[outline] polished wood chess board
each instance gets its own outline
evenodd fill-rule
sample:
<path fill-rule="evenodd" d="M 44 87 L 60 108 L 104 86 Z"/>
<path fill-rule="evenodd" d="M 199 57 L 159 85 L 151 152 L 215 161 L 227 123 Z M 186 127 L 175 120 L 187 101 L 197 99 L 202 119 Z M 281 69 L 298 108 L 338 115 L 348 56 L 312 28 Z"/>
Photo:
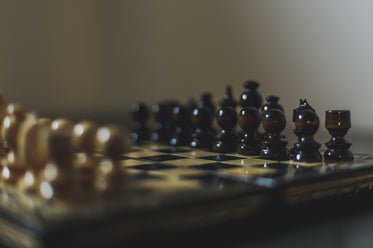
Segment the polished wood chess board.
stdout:
<path fill-rule="evenodd" d="M 147 143 L 140 146 L 132 146 L 130 150 L 121 156 L 120 164 L 126 176 L 125 188 L 121 192 L 87 201 L 76 201 L 53 199 L 46 200 L 37 195 L 23 192 L 9 186 L 0 187 L 0 236 L 3 243 L 12 246 L 26 247 L 61 246 L 78 247 L 82 245 L 112 244 L 125 243 L 137 238 L 152 234 L 189 230 L 255 215 L 264 210 L 269 211 L 274 203 L 286 206 L 353 192 L 357 195 L 360 190 L 369 189 L 373 186 L 373 157 L 366 154 L 354 154 L 354 162 L 326 163 L 299 163 L 291 161 L 276 161 L 261 159 L 256 156 L 246 156 L 235 153 L 224 154 L 213 152 L 208 149 L 192 149 L 188 147 L 174 147 L 152 143 Z M 97 158 L 103 159 L 102 155 L 98 153 Z"/>

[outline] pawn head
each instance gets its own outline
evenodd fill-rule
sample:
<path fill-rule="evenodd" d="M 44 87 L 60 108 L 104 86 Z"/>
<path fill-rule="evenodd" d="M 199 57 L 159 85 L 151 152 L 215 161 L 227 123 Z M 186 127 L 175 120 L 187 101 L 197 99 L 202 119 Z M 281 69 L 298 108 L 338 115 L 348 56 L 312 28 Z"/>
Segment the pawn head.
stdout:
<path fill-rule="evenodd" d="M 262 125 L 265 131 L 269 133 L 279 133 L 285 129 L 286 121 L 286 119 L 284 113 L 278 109 L 270 109 L 263 113 L 262 118 Z"/>
<path fill-rule="evenodd" d="M 224 129 L 232 129 L 236 126 L 237 122 L 237 114 L 235 110 L 231 107 L 221 107 L 218 111 L 216 117 L 216 118 L 218 125 Z"/>
<path fill-rule="evenodd" d="M 241 128 L 245 130 L 255 130 L 260 124 L 260 115 L 257 109 L 253 107 L 248 107 L 244 108 L 240 111 L 238 119 L 238 122 Z"/>

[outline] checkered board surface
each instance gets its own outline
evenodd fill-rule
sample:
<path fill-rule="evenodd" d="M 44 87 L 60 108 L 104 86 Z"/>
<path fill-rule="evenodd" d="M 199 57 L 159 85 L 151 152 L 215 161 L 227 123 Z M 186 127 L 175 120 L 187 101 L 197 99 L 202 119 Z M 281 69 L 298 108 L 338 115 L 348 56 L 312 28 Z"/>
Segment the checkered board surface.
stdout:
<path fill-rule="evenodd" d="M 122 166 L 126 168 L 127 172 L 131 174 L 147 173 L 155 175 L 160 175 L 168 177 L 176 177 L 183 179 L 197 178 L 203 176 L 213 176 L 237 182 L 241 182 L 271 189 L 294 184 L 301 184 L 307 182 L 317 182 L 336 177 L 345 179 L 357 172 L 365 171 L 368 176 L 373 166 L 373 157 L 366 154 L 354 154 L 354 162 L 349 162 L 327 163 L 322 162 L 318 163 L 302 163 L 291 161 L 275 161 L 262 159 L 258 156 L 247 156 L 235 153 L 225 154 L 217 153 L 210 150 L 197 150 L 187 147 L 174 147 L 151 143 L 134 147 L 130 151 L 123 155 Z M 186 183 L 187 180 L 172 180 L 175 186 L 179 183 Z"/>

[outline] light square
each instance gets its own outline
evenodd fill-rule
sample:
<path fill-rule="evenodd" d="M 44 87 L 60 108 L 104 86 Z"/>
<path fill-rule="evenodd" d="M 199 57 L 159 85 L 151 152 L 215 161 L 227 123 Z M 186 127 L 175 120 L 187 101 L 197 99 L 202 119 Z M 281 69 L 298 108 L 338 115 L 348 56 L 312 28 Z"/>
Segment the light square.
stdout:
<path fill-rule="evenodd" d="M 176 155 L 187 157 L 195 158 L 207 156 L 216 156 L 217 154 L 218 153 L 211 152 L 200 150 L 194 150 L 190 152 L 185 152 L 173 154 Z"/>
<path fill-rule="evenodd" d="M 132 166 L 141 165 L 148 164 L 152 164 L 152 162 L 143 161 L 139 160 L 131 159 L 126 159 L 128 160 L 124 160 L 120 161 L 120 165 L 125 167 Z"/>
<path fill-rule="evenodd" d="M 148 150 L 143 150 L 145 151 L 140 151 L 132 152 L 124 154 L 124 156 L 128 157 L 137 158 L 145 157 L 150 156 L 164 155 L 164 153 L 150 151 Z"/>
<path fill-rule="evenodd" d="M 272 175 L 277 173 L 279 172 L 275 169 L 259 168 L 247 168 L 243 167 L 241 168 L 222 169 L 221 169 L 218 171 L 232 175 L 246 177 L 264 176 L 268 175 Z"/>
<path fill-rule="evenodd" d="M 166 161 L 162 161 L 165 163 L 180 166 L 191 166 L 205 164 L 211 163 L 211 161 L 207 160 L 200 159 L 196 158 L 182 158 L 184 159 L 179 159 Z"/>
<path fill-rule="evenodd" d="M 241 159 L 235 160 L 225 161 L 225 163 L 237 165 L 240 165 L 246 167 L 250 167 L 256 165 L 261 165 L 268 164 L 277 163 L 279 162 L 269 160 L 255 159 L 250 158 L 246 159 Z"/>

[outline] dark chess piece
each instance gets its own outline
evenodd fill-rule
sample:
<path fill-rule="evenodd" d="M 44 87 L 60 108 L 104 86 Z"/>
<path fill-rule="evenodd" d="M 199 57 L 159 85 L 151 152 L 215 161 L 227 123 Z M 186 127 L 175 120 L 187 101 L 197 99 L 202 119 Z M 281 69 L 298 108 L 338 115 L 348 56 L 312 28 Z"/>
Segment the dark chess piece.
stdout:
<path fill-rule="evenodd" d="M 277 109 L 270 109 L 263 113 L 262 118 L 262 125 L 266 133 L 263 135 L 262 146 L 260 154 L 260 157 L 265 159 L 281 161 L 283 160 L 287 160 L 289 156 L 288 150 L 286 147 L 287 143 L 288 142 L 281 137 L 281 132 L 285 129 L 286 121 L 285 116 L 283 112 Z"/>
<path fill-rule="evenodd" d="M 173 146 L 181 146 L 188 145 L 190 141 L 191 133 L 191 117 L 189 109 L 186 107 L 179 106 L 175 106 L 173 109 L 172 114 L 172 118 L 174 122 L 175 126 L 174 132 L 170 140 L 169 139 L 169 144 Z"/>
<path fill-rule="evenodd" d="M 190 112 L 192 112 L 197 106 L 197 101 L 194 99 L 196 98 L 190 97 L 187 103 L 187 105 L 186 105 Z"/>
<path fill-rule="evenodd" d="M 227 86 L 226 88 L 226 92 L 223 99 L 219 102 L 220 106 L 223 107 L 229 107 L 236 108 L 237 104 L 237 101 L 233 98 L 231 86 Z"/>
<path fill-rule="evenodd" d="M 178 105 L 176 102 L 171 101 L 169 102 L 163 102 L 158 104 L 154 104 L 152 108 L 153 113 L 154 117 L 154 124 L 153 129 L 151 135 L 151 140 L 157 142 L 164 143 L 168 143 L 171 137 L 171 136 L 174 132 L 174 125 L 172 117 L 172 111 L 174 107 Z"/>
<path fill-rule="evenodd" d="M 240 138 L 238 147 L 237 148 L 237 153 L 245 155 L 259 155 L 260 151 L 260 138 L 258 134 L 257 129 L 260 124 L 260 115 L 257 109 L 253 107 L 246 107 L 241 110 L 238 118 L 238 122 L 243 131 Z"/>
<path fill-rule="evenodd" d="M 326 162 L 343 161 L 353 161 L 353 155 L 349 148 L 351 147 L 351 143 L 347 141 L 344 137 L 350 128 L 351 128 L 350 111 L 346 110 L 327 110 L 325 118 L 325 126 L 331 136 L 332 136 L 330 140 L 326 143 L 327 149 L 324 154 L 324 158 Z"/>
<path fill-rule="evenodd" d="M 234 130 L 237 123 L 237 114 L 234 108 L 228 107 L 221 107 L 218 111 L 216 118 L 218 125 L 222 128 L 219 132 L 215 137 L 215 143 L 213 147 L 213 151 L 221 153 L 226 153 L 235 152 L 237 147 L 238 139 L 237 135 Z"/>
<path fill-rule="evenodd" d="M 262 113 L 270 109 L 278 109 L 282 111 L 284 114 L 284 110 L 282 106 L 278 103 L 279 99 L 279 97 L 278 96 L 270 95 L 272 96 L 268 96 L 264 99 L 266 99 L 267 103 L 263 105 L 261 109 Z"/>
<path fill-rule="evenodd" d="M 314 140 L 314 135 L 317 131 L 320 123 L 317 115 L 313 108 L 308 104 L 306 100 L 300 100 L 300 107 L 299 107 L 293 111 L 293 120 L 295 124 L 294 132 L 298 137 L 298 142 L 294 144 L 294 148 L 292 149 L 291 154 L 292 160 L 300 162 L 321 162 L 322 158 L 319 149 L 322 146 Z"/>
<path fill-rule="evenodd" d="M 308 103 L 306 99 L 300 99 L 300 103 L 299 107 L 293 110 L 293 121 L 294 123 L 297 116 L 297 114 L 306 109 L 308 109 L 314 112 L 316 112 L 314 108 L 311 107 Z"/>
<path fill-rule="evenodd" d="M 241 95 L 240 99 L 239 104 L 242 108 L 249 107 L 253 107 L 259 109 L 262 105 L 262 96 L 258 93 L 257 89 L 259 85 L 256 81 L 247 81 L 243 83 L 245 90 Z"/>
<path fill-rule="evenodd" d="M 192 139 L 189 145 L 193 148 L 210 148 L 213 144 L 215 131 L 212 127 L 212 117 L 208 110 L 199 108 L 195 108 L 192 112 L 191 117 L 192 122 L 195 128 L 194 132 L 192 134 Z"/>
<path fill-rule="evenodd" d="M 202 94 L 201 97 L 200 101 L 197 102 L 197 107 L 201 109 L 205 109 L 209 111 L 211 115 L 211 116 L 215 116 L 215 112 L 216 110 L 215 105 L 212 101 L 212 95 L 209 93 L 206 92 Z"/>
<path fill-rule="evenodd" d="M 136 144 L 140 143 L 142 141 L 149 139 L 149 131 L 146 125 L 146 123 L 149 117 L 149 112 L 147 106 L 143 103 L 135 103 L 137 104 L 132 104 L 130 109 L 133 121 L 132 126 L 131 138 L 133 143 Z"/>

